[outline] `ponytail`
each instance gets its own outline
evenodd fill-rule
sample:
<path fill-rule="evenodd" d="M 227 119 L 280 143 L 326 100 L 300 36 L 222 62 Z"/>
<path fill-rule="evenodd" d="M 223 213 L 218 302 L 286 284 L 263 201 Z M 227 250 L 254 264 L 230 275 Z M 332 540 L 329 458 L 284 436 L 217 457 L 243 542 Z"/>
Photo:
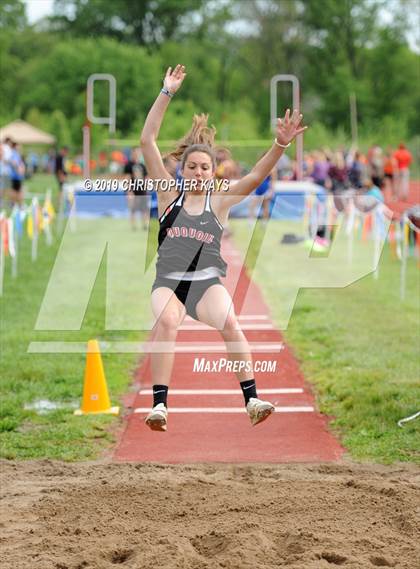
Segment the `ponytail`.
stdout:
<path fill-rule="evenodd" d="M 191 146 L 196 145 L 203 145 L 209 147 L 209 152 L 213 149 L 215 140 L 216 130 L 214 126 L 209 127 L 207 124 L 208 118 L 208 114 L 202 114 L 198 115 L 194 115 L 192 126 L 188 133 L 177 143 L 177 148 L 168 155 L 173 158 L 178 162 L 183 156 L 186 149 Z"/>

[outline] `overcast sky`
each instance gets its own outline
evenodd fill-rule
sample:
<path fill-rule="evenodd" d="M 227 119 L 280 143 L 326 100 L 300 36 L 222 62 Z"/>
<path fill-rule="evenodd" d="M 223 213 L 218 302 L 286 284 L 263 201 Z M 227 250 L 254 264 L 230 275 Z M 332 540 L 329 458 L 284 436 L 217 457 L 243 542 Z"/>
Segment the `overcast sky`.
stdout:
<path fill-rule="evenodd" d="M 26 5 L 26 11 L 29 23 L 32 24 L 41 18 L 45 16 L 51 15 L 53 11 L 54 0 L 24 0 Z"/>

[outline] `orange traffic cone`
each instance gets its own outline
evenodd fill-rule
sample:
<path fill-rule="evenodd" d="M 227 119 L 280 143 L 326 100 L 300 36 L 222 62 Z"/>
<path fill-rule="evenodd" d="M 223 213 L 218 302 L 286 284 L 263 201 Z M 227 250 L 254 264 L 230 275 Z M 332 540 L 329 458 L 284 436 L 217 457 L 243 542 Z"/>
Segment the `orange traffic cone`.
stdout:
<path fill-rule="evenodd" d="M 75 415 L 92 414 L 100 414 L 104 413 L 117 415 L 119 412 L 119 407 L 111 407 L 103 366 L 100 351 L 98 340 L 88 340 L 86 365 L 84 379 L 84 385 L 82 405 L 81 409 L 75 411 Z"/>

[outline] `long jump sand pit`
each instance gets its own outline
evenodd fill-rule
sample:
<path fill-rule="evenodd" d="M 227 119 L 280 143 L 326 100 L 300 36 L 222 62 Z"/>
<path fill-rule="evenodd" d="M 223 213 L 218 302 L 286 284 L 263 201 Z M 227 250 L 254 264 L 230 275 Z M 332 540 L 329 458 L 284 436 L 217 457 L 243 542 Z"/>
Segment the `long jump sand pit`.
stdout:
<path fill-rule="evenodd" d="M 260 465 L 199 464 L 195 465 L 119 464 L 102 462 L 73 464 L 49 461 L 15 462 L 1 461 L 1 569 L 110 569 L 114 567 L 176 569 L 274 569 L 278 567 L 305 569 L 342 567 L 360 569 L 379 567 L 416 568 L 420 557 L 418 526 L 420 469 L 413 465 L 378 466 L 348 462 L 315 464 Z"/>

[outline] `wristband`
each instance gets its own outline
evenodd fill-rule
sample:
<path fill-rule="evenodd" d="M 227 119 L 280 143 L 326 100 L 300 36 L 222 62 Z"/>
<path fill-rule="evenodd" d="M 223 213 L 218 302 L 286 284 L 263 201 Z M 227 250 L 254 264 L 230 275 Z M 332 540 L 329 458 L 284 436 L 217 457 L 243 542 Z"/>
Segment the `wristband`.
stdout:
<path fill-rule="evenodd" d="M 173 96 L 173 95 L 169 90 L 164 87 L 161 89 L 161 93 L 162 93 L 170 97 L 171 99 Z"/>
<path fill-rule="evenodd" d="M 277 146 L 282 148 L 285 149 L 291 146 L 291 142 L 290 141 L 287 145 L 283 145 L 279 143 L 278 142 L 276 138 L 274 140 L 274 144 L 278 145 Z"/>

